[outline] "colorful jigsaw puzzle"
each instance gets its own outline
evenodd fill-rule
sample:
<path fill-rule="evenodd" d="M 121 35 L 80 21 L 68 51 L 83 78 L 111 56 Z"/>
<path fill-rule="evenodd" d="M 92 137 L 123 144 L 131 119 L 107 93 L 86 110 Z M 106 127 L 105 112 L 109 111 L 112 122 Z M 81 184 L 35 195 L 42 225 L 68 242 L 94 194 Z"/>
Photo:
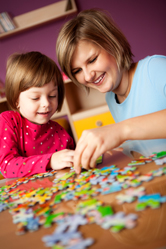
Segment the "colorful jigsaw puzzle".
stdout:
<path fill-rule="evenodd" d="M 60 178 L 56 178 L 46 187 L 33 187 L 26 190 L 21 188 L 21 185 L 39 179 L 55 175 L 58 171 L 49 171 L 48 173 L 38 174 L 28 177 L 17 179 L 12 184 L 6 185 L 0 188 L 0 213 L 8 209 L 13 219 L 13 223 L 17 225 L 16 232 L 17 235 L 21 235 L 29 231 L 36 231 L 42 226 L 46 228 L 56 224 L 56 228 L 53 234 L 44 236 L 42 239 L 46 246 L 56 249 L 84 249 L 95 243 L 94 238 L 88 238 L 84 239 L 82 235 L 79 231 L 79 227 L 93 223 L 97 224 L 104 229 L 108 229 L 112 232 L 116 233 L 124 229 L 131 229 L 136 226 L 139 215 L 135 214 L 126 214 L 123 212 L 115 212 L 114 207 L 104 203 L 98 199 L 98 195 L 103 195 L 116 193 L 116 199 L 119 204 L 136 202 L 136 211 L 141 211 L 148 207 L 153 209 L 159 207 L 166 202 L 166 196 L 161 196 L 159 193 L 147 195 L 145 187 L 139 185 L 143 183 L 166 174 L 166 167 L 161 167 L 146 174 L 142 175 L 138 172 L 136 166 L 145 164 L 153 161 L 158 165 L 162 165 L 166 163 L 166 151 L 158 153 L 154 153 L 148 157 L 141 157 L 130 163 L 125 167 L 121 169 L 114 165 L 108 166 L 101 169 L 97 168 L 86 171 L 85 170 L 78 176 L 72 169 Z M 66 213 L 58 211 L 58 203 L 70 201 L 68 200 L 78 201 L 75 209 L 75 213 Z M 122 189 L 123 193 L 119 193 Z"/>

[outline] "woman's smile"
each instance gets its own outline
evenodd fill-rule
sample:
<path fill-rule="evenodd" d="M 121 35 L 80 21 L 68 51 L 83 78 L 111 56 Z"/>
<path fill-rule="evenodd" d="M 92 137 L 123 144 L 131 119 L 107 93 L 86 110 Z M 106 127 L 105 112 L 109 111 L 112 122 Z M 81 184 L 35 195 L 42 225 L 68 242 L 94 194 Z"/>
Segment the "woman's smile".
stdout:
<path fill-rule="evenodd" d="M 104 72 L 101 76 L 100 75 L 98 79 L 94 81 L 94 84 L 97 84 L 99 86 L 101 83 L 102 85 L 102 81 L 103 82 L 105 77 L 105 73 Z"/>

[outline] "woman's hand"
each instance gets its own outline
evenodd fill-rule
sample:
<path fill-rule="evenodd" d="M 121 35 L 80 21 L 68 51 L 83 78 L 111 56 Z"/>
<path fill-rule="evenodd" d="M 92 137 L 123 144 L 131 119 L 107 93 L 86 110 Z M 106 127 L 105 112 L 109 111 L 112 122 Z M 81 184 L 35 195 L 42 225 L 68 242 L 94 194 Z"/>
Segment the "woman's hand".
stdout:
<path fill-rule="evenodd" d="M 107 151 L 114 149 L 121 145 L 121 144 L 127 140 L 136 140 L 157 139 L 161 139 L 166 138 L 166 109 L 160 111 L 149 114 L 127 119 L 118 123 L 113 124 L 98 128 L 90 130 L 85 130 L 82 134 L 81 138 L 78 142 L 74 155 L 74 168 L 76 173 L 80 173 L 82 167 L 86 169 L 95 167 L 95 164 L 98 157 Z"/>
<path fill-rule="evenodd" d="M 56 170 L 62 169 L 67 167 L 71 167 L 73 166 L 74 154 L 74 150 L 65 149 L 54 153 L 53 154 L 50 160 L 48 167 L 53 169 Z"/>
<path fill-rule="evenodd" d="M 94 129 L 88 130 L 83 131 L 82 135 L 78 142 L 74 155 L 74 168 L 77 174 L 81 172 L 81 167 L 86 169 L 93 168 L 95 167 L 97 158 L 105 152 L 115 148 L 119 146 L 120 144 L 124 142 L 123 135 L 122 131 L 120 131 L 120 123 L 109 125 L 106 126 Z"/>

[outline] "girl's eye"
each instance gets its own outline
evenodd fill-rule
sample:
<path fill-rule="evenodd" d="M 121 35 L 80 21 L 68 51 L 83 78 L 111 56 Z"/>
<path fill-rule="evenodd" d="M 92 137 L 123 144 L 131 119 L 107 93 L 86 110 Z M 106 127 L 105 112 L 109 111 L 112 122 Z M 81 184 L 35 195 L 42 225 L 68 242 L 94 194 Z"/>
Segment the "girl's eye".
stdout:
<path fill-rule="evenodd" d="M 58 96 L 54 95 L 52 96 L 48 96 L 51 98 L 56 98 Z"/>
<path fill-rule="evenodd" d="M 32 100 L 38 100 L 40 98 L 32 98 Z"/>
<path fill-rule="evenodd" d="M 89 61 L 89 63 L 93 63 L 97 58 L 97 55 L 95 58 Z"/>

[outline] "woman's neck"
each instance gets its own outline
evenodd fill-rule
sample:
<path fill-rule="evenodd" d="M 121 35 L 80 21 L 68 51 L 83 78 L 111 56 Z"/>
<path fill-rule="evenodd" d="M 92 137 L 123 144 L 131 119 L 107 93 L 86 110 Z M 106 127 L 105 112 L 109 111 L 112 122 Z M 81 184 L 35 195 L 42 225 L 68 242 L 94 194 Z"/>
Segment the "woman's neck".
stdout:
<path fill-rule="evenodd" d="M 130 68 L 130 69 L 123 72 L 122 78 L 120 86 L 120 91 L 118 92 L 116 96 L 119 102 L 120 103 L 121 103 L 126 99 L 130 92 L 133 80 L 134 75 L 137 67 L 137 63 L 133 63 Z"/>

